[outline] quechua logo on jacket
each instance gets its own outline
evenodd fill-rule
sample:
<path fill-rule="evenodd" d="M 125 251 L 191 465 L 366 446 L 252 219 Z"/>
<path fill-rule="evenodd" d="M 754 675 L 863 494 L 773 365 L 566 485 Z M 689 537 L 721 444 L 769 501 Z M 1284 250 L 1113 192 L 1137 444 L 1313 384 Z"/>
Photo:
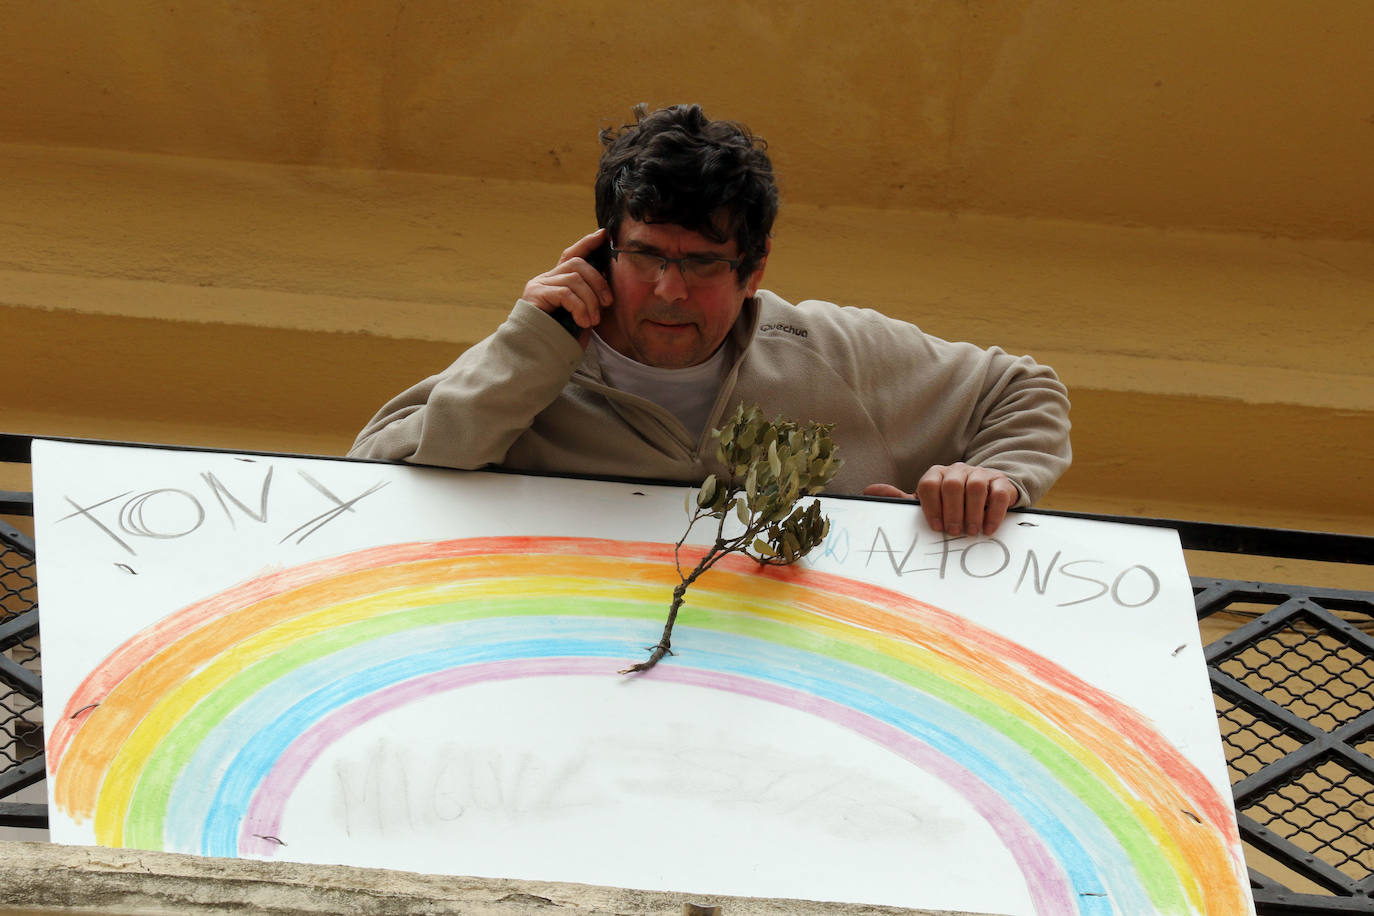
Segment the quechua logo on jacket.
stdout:
<path fill-rule="evenodd" d="M 775 323 L 763 325 L 758 329 L 760 333 L 773 331 L 780 332 L 789 333 L 801 338 L 806 338 L 810 335 L 806 329 L 783 323 Z"/>

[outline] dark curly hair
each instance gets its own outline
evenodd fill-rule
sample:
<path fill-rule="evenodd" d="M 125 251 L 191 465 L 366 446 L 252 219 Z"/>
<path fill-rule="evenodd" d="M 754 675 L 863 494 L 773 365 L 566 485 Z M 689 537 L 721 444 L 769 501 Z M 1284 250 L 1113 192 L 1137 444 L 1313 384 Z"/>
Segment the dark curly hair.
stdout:
<path fill-rule="evenodd" d="M 642 103 L 634 108 L 635 123 L 601 131 L 603 151 L 595 184 L 596 218 L 614 238 L 625 215 L 642 222 L 675 224 L 722 243 L 733 237 L 743 258 L 737 273 L 741 282 L 762 263 L 778 208 L 778 194 L 764 139 L 754 136 L 744 124 L 708 118 L 698 105 L 677 105 L 651 112 Z M 717 222 L 724 215 L 724 226 Z"/>

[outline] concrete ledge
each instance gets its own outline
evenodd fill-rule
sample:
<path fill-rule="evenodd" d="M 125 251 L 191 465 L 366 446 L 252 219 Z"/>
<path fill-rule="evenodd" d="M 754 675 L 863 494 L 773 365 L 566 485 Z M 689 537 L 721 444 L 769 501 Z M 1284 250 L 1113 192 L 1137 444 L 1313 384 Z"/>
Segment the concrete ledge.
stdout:
<path fill-rule="evenodd" d="M 722 906 L 722 916 L 877 916 L 907 914 L 962 916 L 953 912 L 877 906 L 655 892 L 561 883 L 441 876 L 375 869 L 201 857 L 129 850 L 0 841 L 0 916 L 37 916 L 42 913 L 100 913 L 109 916 L 157 916 L 161 914 L 269 914 L 287 916 L 314 914 L 385 914 L 391 916 L 458 914 L 465 916 L 652 916 L 682 913 L 685 901 Z"/>
<path fill-rule="evenodd" d="M 340 454 L 380 405 L 424 376 L 444 369 L 466 343 L 244 324 L 224 324 L 12 307 L 0 303 L 0 324 L 22 356 L 22 368 L 6 377 L 0 397 L 7 432 L 305 451 Z M 1127 514 L 1177 516 L 1172 504 L 1202 505 L 1212 521 L 1246 521 L 1235 514 L 1240 507 L 1261 507 L 1279 516 L 1278 527 L 1333 528 L 1333 523 L 1296 521 L 1313 515 L 1349 519 L 1356 529 L 1374 514 L 1374 458 L 1366 444 L 1374 440 L 1374 378 L 1276 369 L 1290 385 L 1264 387 L 1259 370 L 1144 358 L 1070 357 L 1061 351 L 1051 360 L 1071 389 L 1075 464 L 1054 491 L 1057 507 L 1073 508 L 1085 499 L 1135 494 Z M 1319 454 L 1321 467 L 1340 468 L 1340 487 L 1316 469 Z M 261 445 L 273 430 L 301 439 Z M 25 422 L 37 404 L 52 420 Z M 258 432 L 229 437 L 227 429 Z M 165 429 L 138 428 L 156 421 Z"/>

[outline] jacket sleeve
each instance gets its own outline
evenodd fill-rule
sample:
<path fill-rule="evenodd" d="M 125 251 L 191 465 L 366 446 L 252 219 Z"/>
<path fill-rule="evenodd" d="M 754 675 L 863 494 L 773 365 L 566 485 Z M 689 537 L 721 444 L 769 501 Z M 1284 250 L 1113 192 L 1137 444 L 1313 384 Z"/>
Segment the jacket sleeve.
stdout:
<path fill-rule="evenodd" d="M 863 483 L 892 483 L 910 492 L 929 467 L 960 461 L 1005 472 L 1019 491 L 1018 505 L 1028 505 L 1038 500 L 1070 465 L 1069 404 L 1066 389 L 1052 369 L 1028 357 L 1011 355 L 999 348 L 949 341 L 929 335 L 913 325 L 864 309 L 825 310 L 810 306 L 807 313 L 836 322 L 835 329 L 819 328 L 827 343 L 825 360 L 844 377 L 884 445 L 898 479 L 870 479 Z"/>
<path fill-rule="evenodd" d="M 519 300 L 509 317 L 492 335 L 471 347 L 443 372 L 424 380 L 388 402 L 359 434 L 348 455 L 470 469 L 501 462 L 514 442 L 557 397 L 583 358 L 583 349 L 555 320 L 529 302 Z"/>
<path fill-rule="evenodd" d="M 979 369 L 969 381 L 980 384 L 965 434 L 964 459 L 968 463 L 1005 472 L 1021 493 L 1017 505 L 1027 506 L 1039 500 L 1068 468 L 1072 457 L 1070 441 L 1069 401 L 1066 389 L 1052 369 L 1026 356 L 1014 357 L 994 346 L 978 354 L 974 360 Z"/>

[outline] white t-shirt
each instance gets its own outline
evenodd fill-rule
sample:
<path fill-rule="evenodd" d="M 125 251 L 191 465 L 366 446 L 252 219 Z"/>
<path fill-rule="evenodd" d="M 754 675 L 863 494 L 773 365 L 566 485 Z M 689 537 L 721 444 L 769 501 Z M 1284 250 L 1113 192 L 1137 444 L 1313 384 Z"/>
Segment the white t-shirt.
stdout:
<path fill-rule="evenodd" d="M 720 347 L 709 359 L 697 365 L 680 369 L 658 368 L 639 363 L 615 350 L 607 344 L 593 330 L 590 345 L 595 348 L 604 380 L 612 387 L 645 398 L 667 409 L 679 419 L 691 435 L 700 437 L 730 365 L 727 355 L 729 344 Z"/>

